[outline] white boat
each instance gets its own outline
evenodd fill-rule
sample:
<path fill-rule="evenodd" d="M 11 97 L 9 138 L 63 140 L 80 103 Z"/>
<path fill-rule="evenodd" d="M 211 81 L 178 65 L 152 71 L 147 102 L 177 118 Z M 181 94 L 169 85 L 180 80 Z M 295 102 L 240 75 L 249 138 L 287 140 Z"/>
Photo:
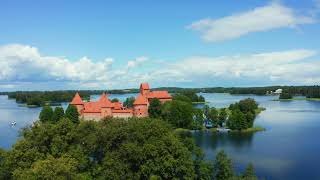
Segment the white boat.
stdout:
<path fill-rule="evenodd" d="M 17 125 L 16 124 L 16 121 L 15 121 L 10 124 L 13 126 Z"/>

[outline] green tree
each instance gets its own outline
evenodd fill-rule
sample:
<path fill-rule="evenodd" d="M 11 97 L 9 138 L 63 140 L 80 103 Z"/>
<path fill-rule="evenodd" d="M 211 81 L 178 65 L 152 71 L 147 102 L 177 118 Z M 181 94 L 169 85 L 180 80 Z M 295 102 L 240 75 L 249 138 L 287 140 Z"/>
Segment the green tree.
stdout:
<path fill-rule="evenodd" d="M 44 106 L 42 109 L 42 110 L 39 115 L 39 118 L 41 122 L 48 122 L 52 121 L 53 111 L 51 107 L 49 106 Z"/>
<path fill-rule="evenodd" d="M 231 159 L 229 159 L 223 150 L 219 152 L 218 152 L 215 159 L 214 164 L 214 171 L 213 169 L 214 175 L 214 179 L 217 180 L 226 180 L 232 177 L 233 177 L 234 173 L 233 171 L 233 167 Z"/>
<path fill-rule="evenodd" d="M 155 98 L 154 98 L 152 99 L 151 99 L 148 110 L 149 116 L 149 117 L 154 118 L 159 118 L 161 115 L 161 103 L 159 99 Z"/>
<path fill-rule="evenodd" d="M 288 91 L 284 91 L 280 94 L 279 99 L 292 99 L 293 95 L 292 97 L 292 93 L 291 95 Z"/>
<path fill-rule="evenodd" d="M 77 108 L 73 105 L 70 104 L 66 110 L 65 115 L 65 117 L 72 121 L 74 123 L 79 123 L 79 114 Z"/>
<path fill-rule="evenodd" d="M 208 117 L 208 119 L 213 125 L 214 126 L 216 127 L 218 124 L 218 119 L 219 115 L 217 109 L 213 107 L 211 108 L 210 109 L 208 115 L 207 119 Z"/>
<path fill-rule="evenodd" d="M 240 111 L 241 110 L 235 109 L 237 110 L 233 110 L 227 122 L 228 129 L 229 128 L 233 130 L 240 130 L 245 129 L 247 128 L 247 124 L 245 114 Z"/>
<path fill-rule="evenodd" d="M 64 117 L 64 109 L 61 107 L 56 107 L 54 110 L 52 118 L 52 121 L 55 122 L 59 121 L 60 119 Z"/>
<path fill-rule="evenodd" d="M 256 180 L 258 179 L 255 173 L 254 167 L 252 163 L 249 163 L 245 170 L 245 171 L 242 176 L 244 179 Z"/>
<path fill-rule="evenodd" d="M 126 99 L 123 105 L 128 108 L 132 108 L 133 106 L 134 100 L 135 102 L 135 97 L 130 97 L 126 98 Z"/>
<path fill-rule="evenodd" d="M 193 121 L 192 129 L 198 130 L 202 128 L 204 123 L 204 114 L 202 109 L 195 108 L 194 110 Z"/>
<path fill-rule="evenodd" d="M 186 102 L 174 100 L 172 101 L 167 102 L 162 106 L 162 110 L 161 116 L 164 120 L 173 125 L 173 127 L 178 128 L 191 128 L 193 120 L 193 115 L 194 109 L 192 105 L 192 104 Z"/>
<path fill-rule="evenodd" d="M 114 98 L 110 101 L 114 103 L 115 102 L 119 102 L 119 99 L 115 98 Z"/>
<path fill-rule="evenodd" d="M 227 114 L 226 110 L 227 109 L 224 108 L 220 109 L 218 120 L 218 124 L 221 128 L 223 125 L 224 122 L 225 124 L 228 115 Z"/>
<path fill-rule="evenodd" d="M 173 100 L 177 101 L 181 101 L 186 102 L 191 104 L 192 102 L 192 101 L 188 96 L 181 94 L 174 94 L 173 96 Z"/>

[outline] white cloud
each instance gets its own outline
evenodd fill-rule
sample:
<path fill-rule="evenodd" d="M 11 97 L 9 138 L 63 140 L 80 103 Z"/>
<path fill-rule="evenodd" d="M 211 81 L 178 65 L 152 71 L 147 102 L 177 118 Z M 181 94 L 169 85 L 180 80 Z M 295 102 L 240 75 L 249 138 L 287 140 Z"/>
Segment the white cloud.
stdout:
<path fill-rule="evenodd" d="M 0 89 L 25 89 L 78 89 L 119 88 L 138 87 L 140 82 L 148 82 L 155 86 L 177 86 L 181 85 L 196 86 L 215 86 L 256 85 L 252 83 L 258 82 L 262 85 L 277 84 L 320 84 L 320 61 L 315 61 L 316 52 L 312 50 L 301 49 L 285 51 L 235 55 L 233 56 L 210 57 L 198 56 L 190 57 L 169 63 L 169 61 L 160 62 L 156 61 L 152 61 L 145 57 L 139 57 L 115 68 L 113 66 L 116 62 L 111 58 L 107 58 L 101 61 L 94 61 L 86 57 L 73 61 L 65 58 L 50 56 L 44 56 L 40 54 L 36 47 L 22 45 L 6 45 L 0 47 Z M 143 64 L 153 65 L 147 68 Z"/>
<path fill-rule="evenodd" d="M 208 42 L 216 42 L 234 39 L 247 34 L 254 32 L 259 32 L 266 31 L 279 28 L 293 28 L 297 26 L 297 25 L 314 23 L 315 19 L 307 16 L 297 15 L 294 10 L 279 3 L 274 1 L 268 5 L 263 7 L 259 7 L 249 11 L 236 14 L 218 19 L 211 19 L 209 18 L 200 20 L 192 23 L 189 27 L 192 30 L 200 32 L 202 39 Z"/>
<path fill-rule="evenodd" d="M 84 57 L 78 60 L 74 61 L 64 58 L 51 56 L 45 56 L 41 55 L 37 48 L 29 46 L 17 44 L 12 44 L 10 45 L 0 46 L 0 82 L 36 82 L 40 83 L 45 82 L 76 82 L 88 87 L 96 87 L 97 82 L 104 84 L 102 85 L 111 84 L 119 78 L 126 79 L 128 74 L 128 71 L 137 67 L 147 60 L 147 57 L 139 57 L 133 60 L 128 61 L 126 65 L 119 69 L 112 69 L 112 65 L 115 61 L 111 58 L 107 58 L 102 61 L 94 61 L 86 57 Z"/>
<path fill-rule="evenodd" d="M 251 82 L 256 80 L 263 83 L 267 83 L 296 84 L 320 84 L 320 61 L 313 61 L 307 62 L 303 60 L 314 56 L 317 52 L 310 50 L 299 49 L 301 50 L 294 50 L 278 52 L 263 53 L 244 55 L 231 56 L 213 57 L 191 57 L 170 65 L 166 69 L 162 69 L 151 73 L 150 77 L 161 77 L 157 79 L 166 80 L 185 82 L 189 81 L 195 83 L 202 81 L 213 84 L 211 81 L 216 81 L 216 85 L 229 83 L 229 85 L 238 81 L 245 83 Z"/>

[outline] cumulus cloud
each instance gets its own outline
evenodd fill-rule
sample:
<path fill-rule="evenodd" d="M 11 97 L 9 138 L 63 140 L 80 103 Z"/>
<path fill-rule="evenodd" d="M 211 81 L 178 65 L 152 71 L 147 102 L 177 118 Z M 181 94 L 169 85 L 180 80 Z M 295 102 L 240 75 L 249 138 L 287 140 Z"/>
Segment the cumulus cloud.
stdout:
<path fill-rule="evenodd" d="M 66 58 L 42 55 L 37 48 L 31 46 L 17 45 L 10 45 L 0 46 L 0 89 L 51 89 L 97 89 L 122 88 L 137 87 L 140 82 L 148 82 L 155 86 L 177 86 L 181 85 L 194 86 L 214 86 L 255 85 L 258 81 L 260 85 L 273 84 L 304 84 L 311 85 L 320 83 L 320 62 L 315 59 L 316 52 L 312 50 L 300 49 L 286 51 L 249 54 L 243 54 L 231 56 L 212 57 L 196 56 L 190 57 L 172 62 L 168 60 L 163 62 L 154 61 L 142 56 L 128 61 L 120 66 L 116 65 L 117 62 L 110 57 L 100 61 L 94 61 L 86 57 L 73 61 Z M 153 66 L 144 67 L 148 63 Z"/>
<path fill-rule="evenodd" d="M 200 33 L 203 40 L 209 42 L 216 42 L 234 39 L 247 34 L 254 32 L 259 32 L 266 31 L 274 29 L 283 28 L 294 28 L 298 25 L 306 24 L 310 24 L 315 22 L 315 18 L 296 14 L 294 10 L 281 4 L 275 1 L 267 5 L 262 7 L 258 7 L 252 10 L 228 16 L 218 19 L 209 19 L 211 18 L 204 19 L 194 22 L 187 27 Z"/>
<path fill-rule="evenodd" d="M 169 80 L 185 82 L 191 82 L 195 83 L 201 81 L 213 84 L 212 81 L 216 81 L 217 85 L 229 86 L 235 82 L 238 81 L 245 83 L 257 81 L 266 83 L 295 84 L 320 84 L 320 61 L 303 61 L 306 59 L 314 56 L 316 52 L 311 50 L 299 49 L 297 50 L 283 51 L 279 52 L 261 53 L 245 55 L 214 57 L 191 57 L 170 65 L 166 69 L 162 69 L 154 72 L 149 76 L 162 77 L 162 80 Z"/>
<path fill-rule="evenodd" d="M 94 61 L 86 57 L 80 59 L 75 61 L 60 57 L 46 56 L 41 55 L 37 48 L 30 46 L 18 44 L 9 44 L 11 45 L 0 46 L 0 82 L 36 82 L 40 83 L 49 82 L 75 82 L 88 87 L 97 87 L 97 82 L 107 84 L 120 78 L 128 78 L 127 75 L 129 71 L 147 60 L 147 57 L 139 57 L 133 60 L 128 61 L 126 65 L 119 69 L 112 69 L 112 65 L 115 61 L 111 58 L 107 58 L 101 61 Z"/>

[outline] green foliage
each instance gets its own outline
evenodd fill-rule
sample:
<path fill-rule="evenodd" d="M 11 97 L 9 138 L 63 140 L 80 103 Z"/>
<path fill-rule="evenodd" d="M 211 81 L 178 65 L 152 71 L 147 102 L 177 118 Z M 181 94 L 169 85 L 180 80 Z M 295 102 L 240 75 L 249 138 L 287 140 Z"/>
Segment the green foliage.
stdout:
<path fill-rule="evenodd" d="M 133 108 L 133 104 L 135 100 L 135 97 L 128 97 L 130 98 L 126 98 L 125 103 L 124 101 L 123 105 L 128 108 Z"/>
<path fill-rule="evenodd" d="M 208 114 L 207 119 L 211 122 L 214 127 L 216 127 L 218 124 L 218 120 L 219 116 L 218 112 L 216 108 L 212 107 L 211 109 L 210 107 Z"/>
<path fill-rule="evenodd" d="M 119 102 L 119 99 L 115 98 L 114 98 L 110 101 L 114 103 L 115 102 Z"/>
<path fill-rule="evenodd" d="M 153 99 L 151 99 L 148 110 L 149 116 L 149 117 L 154 118 L 159 118 L 161 115 L 161 103 L 159 99 L 155 98 Z"/>
<path fill-rule="evenodd" d="M 190 98 L 182 94 L 174 94 L 173 96 L 173 100 L 176 101 L 181 101 L 186 102 L 191 104 L 192 102 Z"/>
<path fill-rule="evenodd" d="M 163 104 L 161 110 L 162 113 L 161 114 L 162 119 L 163 119 L 172 125 L 173 127 L 178 128 L 186 128 L 188 129 L 192 127 L 193 117 L 193 113 L 194 109 L 192 105 L 192 104 L 182 101 L 172 100 L 174 101 L 170 101 Z"/>
<path fill-rule="evenodd" d="M 224 122 L 225 123 L 227 119 L 228 115 L 226 110 L 227 109 L 223 108 L 221 110 L 220 108 L 218 120 L 218 124 L 221 128 Z"/>
<path fill-rule="evenodd" d="M 177 100 L 187 102 L 205 102 L 205 98 L 201 95 L 197 95 L 196 92 L 197 91 L 188 90 L 184 90 L 186 91 L 181 91 L 181 92 L 176 94 L 173 96 L 173 100 Z"/>
<path fill-rule="evenodd" d="M 79 123 L 79 114 L 76 107 L 75 106 L 70 104 L 66 110 L 65 115 L 65 117 L 69 119 L 74 123 Z"/>
<path fill-rule="evenodd" d="M 66 102 L 70 102 L 74 96 L 76 92 L 77 91 L 19 91 L 15 92 L 9 92 L 7 93 L 8 97 L 17 100 L 15 101 L 21 103 L 25 103 L 28 105 L 38 106 L 42 106 L 46 104 L 47 103 Z M 93 94 L 97 94 L 97 91 L 81 91 L 80 93 L 82 98 L 86 99 L 90 99 L 90 95 Z M 101 92 L 100 90 L 99 93 Z"/>
<path fill-rule="evenodd" d="M 292 93 L 291 95 L 288 91 L 284 91 L 280 94 L 279 99 L 292 99 L 293 98 Z"/>
<path fill-rule="evenodd" d="M 192 129 L 197 130 L 198 130 L 202 129 L 204 122 L 204 114 L 202 109 L 195 108 L 194 110 L 193 117 Z"/>
<path fill-rule="evenodd" d="M 42 110 L 39 115 L 39 118 L 41 122 L 48 122 L 52 121 L 53 111 L 51 107 L 49 106 L 44 106 L 42 109 Z"/>
<path fill-rule="evenodd" d="M 75 124 L 66 119 L 62 119 L 56 123 L 44 123 L 38 122 L 34 126 L 24 129 L 22 133 L 23 138 L 15 144 L 9 152 L 0 151 L 0 179 L 108 179 L 147 179 L 151 178 L 162 179 L 208 179 L 212 173 L 209 163 L 205 162 L 202 157 L 195 153 L 200 149 L 197 149 L 190 134 L 176 134 L 172 130 L 166 123 L 160 120 L 146 118 L 144 119 L 109 119 L 97 122 L 93 121 L 83 121 L 79 124 Z M 197 158 L 194 161 L 193 156 Z"/>
<path fill-rule="evenodd" d="M 227 126 L 231 129 L 234 130 L 234 129 L 238 130 L 242 130 L 247 128 L 246 118 L 245 114 L 240 111 L 241 110 L 235 109 L 237 110 L 233 110 L 227 122 Z"/>
<path fill-rule="evenodd" d="M 256 118 L 256 114 L 258 109 L 258 105 L 256 101 L 255 100 L 251 98 L 246 98 L 248 99 L 241 100 L 238 102 L 230 105 L 229 108 L 231 110 L 231 114 L 228 119 L 227 124 L 227 125 L 230 129 L 237 130 L 241 130 L 249 128 L 252 128 L 254 124 L 254 119 Z"/>
<path fill-rule="evenodd" d="M 249 163 L 245 171 L 242 176 L 244 179 L 257 180 L 258 180 L 257 175 L 256 177 L 254 167 L 252 163 Z"/>
<path fill-rule="evenodd" d="M 214 179 L 217 180 L 226 180 L 232 177 L 233 177 L 234 174 L 233 169 L 233 165 L 231 159 L 228 158 L 224 151 L 221 151 L 217 153 L 214 163 L 214 171 L 213 169 L 214 175 Z"/>
<path fill-rule="evenodd" d="M 59 121 L 60 119 L 64 117 L 64 109 L 61 107 L 56 107 L 54 110 L 52 118 L 52 121 L 55 122 Z"/>
<path fill-rule="evenodd" d="M 49 179 L 76 179 L 81 175 L 77 175 L 77 166 L 76 168 L 77 163 L 75 159 L 66 157 L 54 158 L 50 156 L 44 160 L 40 160 L 35 162 L 29 169 L 18 169 L 13 172 L 13 175 L 14 179 Z"/>

